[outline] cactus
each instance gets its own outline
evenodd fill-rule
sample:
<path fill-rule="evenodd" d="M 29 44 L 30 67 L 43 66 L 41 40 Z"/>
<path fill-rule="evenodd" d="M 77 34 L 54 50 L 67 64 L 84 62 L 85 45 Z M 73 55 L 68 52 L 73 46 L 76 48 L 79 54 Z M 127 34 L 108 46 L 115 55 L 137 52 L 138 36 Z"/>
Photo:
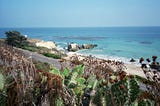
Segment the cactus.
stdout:
<path fill-rule="evenodd" d="M 1 106 L 6 106 L 7 97 L 5 93 L 7 92 L 4 91 L 4 87 L 5 81 L 4 77 L 0 72 L 0 102 Z"/>
<path fill-rule="evenodd" d="M 110 92 L 112 93 L 114 99 L 113 99 L 116 105 L 129 105 L 134 102 L 137 98 L 140 91 L 138 83 L 135 78 L 131 79 L 127 79 L 129 78 L 122 80 L 112 85 L 111 88 Z M 108 95 L 106 96 L 110 96 L 112 95 Z"/>
<path fill-rule="evenodd" d="M 138 104 L 138 106 L 155 106 L 156 105 L 154 101 L 147 99 L 143 99 L 145 100 L 141 100 Z"/>
<path fill-rule="evenodd" d="M 3 90 L 4 86 L 4 78 L 2 74 L 0 72 L 0 90 Z"/>

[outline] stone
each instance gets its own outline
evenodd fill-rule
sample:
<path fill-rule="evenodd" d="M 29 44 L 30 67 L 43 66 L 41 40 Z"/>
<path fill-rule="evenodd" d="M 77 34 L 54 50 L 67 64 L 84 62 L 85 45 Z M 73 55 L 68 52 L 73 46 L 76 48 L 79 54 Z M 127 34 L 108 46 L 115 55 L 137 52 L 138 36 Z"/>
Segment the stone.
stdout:
<path fill-rule="evenodd" d="M 30 46 L 34 46 L 35 48 L 36 44 L 37 43 L 42 41 L 38 39 L 27 39 L 28 45 Z"/>
<path fill-rule="evenodd" d="M 97 47 L 97 45 L 95 44 L 83 44 L 82 47 L 84 49 L 91 49 L 95 47 Z"/>
<path fill-rule="evenodd" d="M 72 43 L 68 45 L 68 51 L 71 51 L 75 52 L 79 50 L 79 45 L 75 43 Z"/>
<path fill-rule="evenodd" d="M 40 47 L 44 47 L 49 49 L 53 49 L 56 48 L 56 44 L 54 42 L 50 41 L 45 41 L 37 39 L 28 39 L 27 42 L 28 40 L 28 45 L 31 46 Z"/>
<path fill-rule="evenodd" d="M 45 47 L 49 49 L 51 49 L 56 48 L 56 44 L 54 42 L 50 41 L 40 41 L 42 42 L 38 42 L 34 44 L 38 47 Z"/>
<path fill-rule="evenodd" d="M 133 58 L 129 61 L 131 62 L 135 62 L 135 60 Z"/>
<path fill-rule="evenodd" d="M 95 47 L 97 47 L 97 45 L 95 44 L 84 44 L 80 45 L 75 43 L 72 43 L 68 45 L 68 51 L 71 51 L 75 52 L 79 50 L 86 49 L 91 49 Z"/>

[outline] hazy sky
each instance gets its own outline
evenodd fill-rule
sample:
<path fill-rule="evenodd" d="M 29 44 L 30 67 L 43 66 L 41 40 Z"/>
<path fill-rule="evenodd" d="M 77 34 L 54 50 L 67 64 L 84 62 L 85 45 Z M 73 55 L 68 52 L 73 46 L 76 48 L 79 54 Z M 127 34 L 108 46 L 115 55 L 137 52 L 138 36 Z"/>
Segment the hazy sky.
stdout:
<path fill-rule="evenodd" d="M 0 0 L 0 27 L 95 27 L 116 26 L 160 26 L 160 0 Z"/>

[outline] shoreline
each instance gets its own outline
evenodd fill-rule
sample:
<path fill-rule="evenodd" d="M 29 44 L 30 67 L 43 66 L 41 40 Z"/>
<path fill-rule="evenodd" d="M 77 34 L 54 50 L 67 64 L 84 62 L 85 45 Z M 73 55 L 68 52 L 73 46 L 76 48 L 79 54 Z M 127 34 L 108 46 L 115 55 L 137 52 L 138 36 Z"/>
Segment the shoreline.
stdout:
<path fill-rule="evenodd" d="M 127 62 L 121 61 L 119 62 L 123 62 L 125 67 L 126 67 L 124 71 L 129 75 L 132 74 L 132 75 L 136 75 L 140 76 L 144 78 L 146 78 L 145 74 L 144 74 L 142 69 L 141 68 L 140 64 L 138 64 L 135 62 Z M 69 59 L 71 57 L 76 55 L 77 56 L 82 60 L 84 57 L 87 57 L 87 55 L 85 55 L 75 52 L 68 52 L 67 54 L 67 58 L 64 59 Z M 105 60 L 110 60 L 117 61 L 119 60 L 112 59 L 103 59 Z M 94 58 L 98 59 L 102 59 L 104 58 L 98 58 L 100 57 L 93 56 Z"/>
<path fill-rule="evenodd" d="M 134 61 L 133 63 L 128 61 L 126 62 L 121 60 L 120 61 L 118 55 L 117 57 L 118 59 L 116 59 L 116 57 L 114 58 L 105 59 L 107 58 L 101 58 L 97 56 L 92 56 L 95 58 L 99 60 L 103 59 L 104 60 L 110 60 L 114 61 L 123 62 L 125 67 L 127 68 L 124 70 L 127 74 L 131 74 L 140 76 L 144 78 L 146 78 L 145 75 L 142 70 L 140 66 L 140 63 L 139 65 L 135 62 Z M 48 63 L 53 65 L 58 68 L 60 68 L 59 60 L 57 60 L 52 58 L 46 57 L 45 59 L 45 56 L 41 55 L 42 54 L 32 52 L 27 50 L 21 49 L 24 53 L 26 53 L 31 56 L 34 54 L 35 54 L 34 57 L 38 57 L 37 60 L 44 61 L 43 59 L 47 60 L 44 62 L 48 62 Z M 62 52 L 66 53 L 67 56 L 66 57 L 62 57 L 65 59 L 69 61 L 70 61 L 70 57 L 75 56 L 75 55 L 79 57 L 81 60 L 86 57 L 91 56 L 89 55 L 76 52 L 66 52 L 65 49 L 61 48 L 58 48 L 56 45 L 56 49 L 60 52 L 64 51 Z M 116 66 L 110 66 L 114 69 Z M 28 38 L 31 39 L 33 38 Z"/>

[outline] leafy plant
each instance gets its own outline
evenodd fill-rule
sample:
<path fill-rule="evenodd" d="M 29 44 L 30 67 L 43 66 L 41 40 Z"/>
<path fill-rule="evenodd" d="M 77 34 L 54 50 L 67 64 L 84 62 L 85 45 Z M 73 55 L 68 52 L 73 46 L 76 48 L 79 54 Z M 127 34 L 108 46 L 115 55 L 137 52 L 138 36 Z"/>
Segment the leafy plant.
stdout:
<path fill-rule="evenodd" d="M 4 74 L 0 74 L 0 78 L 6 80 L 0 80 L 4 82 L 1 83 L 0 98 L 0 103 L 6 105 L 15 105 L 19 106 L 24 105 L 28 105 L 30 106 L 35 105 L 39 106 L 40 105 L 63 106 L 73 106 L 77 105 L 78 106 L 82 105 L 87 106 L 91 105 L 102 106 L 135 106 L 140 105 L 138 106 L 149 105 L 158 105 L 159 100 L 158 91 L 159 86 L 158 77 L 154 77 L 160 73 L 153 71 L 151 71 L 144 69 L 145 74 L 147 73 L 151 73 L 149 77 L 153 83 L 154 84 L 147 84 L 146 89 L 151 88 L 147 91 L 142 91 L 145 90 L 140 88 L 139 84 L 147 81 L 139 76 L 130 75 L 129 77 L 123 70 L 123 64 L 119 62 L 110 61 L 104 60 L 98 60 L 92 57 L 88 57 L 80 61 L 76 56 L 76 62 L 74 62 L 74 58 L 71 62 L 71 66 L 67 68 L 64 65 L 61 70 L 53 68 L 51 69 L 46 63 L 42 64 L 30 61 L 18 50 L 10 46 L 6 45 L 0 43 L 0 57 L 1 61 L 0 65 L 2 65 L 3 70 L 0 71 Z M 114 72 L 112 71 L 110 65 L 113 64 L 120 64 L 117 68 L 118 71 Z"/>

